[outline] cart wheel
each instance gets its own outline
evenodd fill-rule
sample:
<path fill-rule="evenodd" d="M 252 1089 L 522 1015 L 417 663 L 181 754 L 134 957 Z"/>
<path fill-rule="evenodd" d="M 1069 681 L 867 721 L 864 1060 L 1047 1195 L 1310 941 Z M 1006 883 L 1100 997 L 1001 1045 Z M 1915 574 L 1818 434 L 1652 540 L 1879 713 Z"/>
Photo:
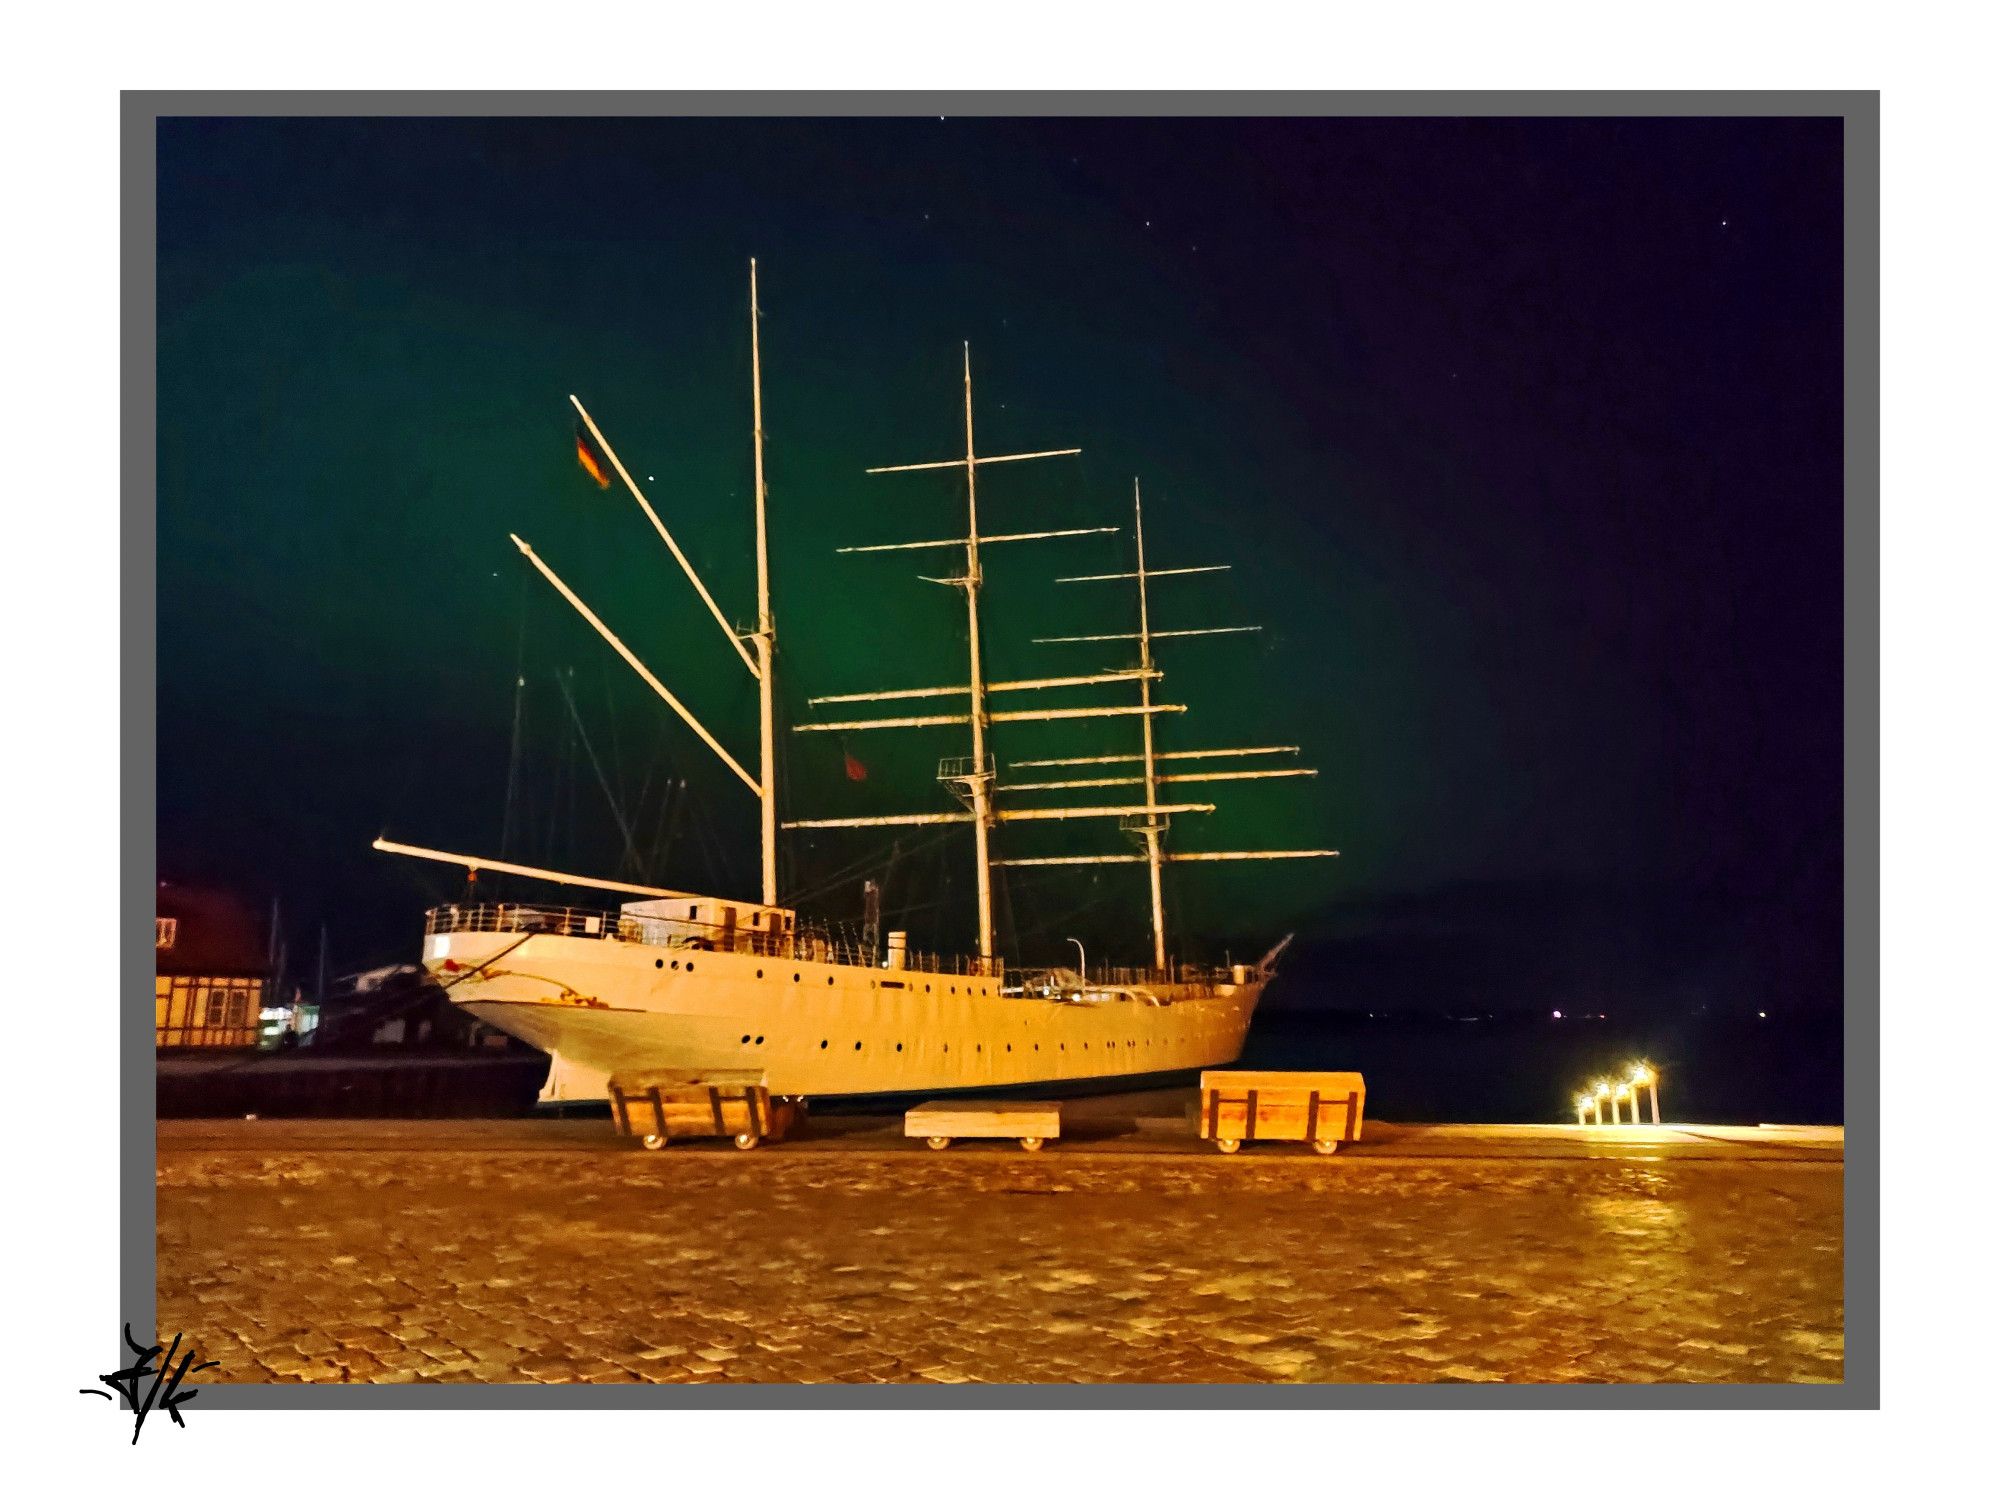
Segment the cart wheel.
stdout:
<path fill-rule="evenodd" d="M 746 1132 L 737 1134 L 734 1138 L 734 1144 L 738 1150 L 746 1150 L 754 1149 L 759 1143 L 761 1139 L 758 1135 Z"/>
<path fill-rule="evenodd" d="M 1019 1142 L 1022 1149 L 1029 1152 L 1039 1151 L 1044 1146 L 1044 1139 L 1035 1137 L 1022 1137 Z"/>
<path fill-rule="evenodd" d="M 644 1148 L 649 1151 L 657 1151 L 664 1147 L 666 1139 L 663 1135 L 649 1133 L 643 1136 L 641 1143 Z"/>
<path fill-rule="evenodd" d="M 1217 1138 L 1215 1142 L 1216 1148 L 1224 1154 L 1232 1154 L 1238 1151 L 1242 1143 L 1240 1139 L 1224 1138 Z"/>
<path fill-rule="evenodd" d="M 942 1136 L 928 1137 L 926 1143 L 930 1150 L 939 1151 L 946 1149 L 950 1143 L 950 1138 Z"/>
<path fill-rule="evenodd" d="M 1341 1143 L 1338 1139 L 1326 1138 L 1312 1141 L 1312 1147 L 1315 1152 L 1322 1155 L 1331 1155 L 1335 1153 Z"/>

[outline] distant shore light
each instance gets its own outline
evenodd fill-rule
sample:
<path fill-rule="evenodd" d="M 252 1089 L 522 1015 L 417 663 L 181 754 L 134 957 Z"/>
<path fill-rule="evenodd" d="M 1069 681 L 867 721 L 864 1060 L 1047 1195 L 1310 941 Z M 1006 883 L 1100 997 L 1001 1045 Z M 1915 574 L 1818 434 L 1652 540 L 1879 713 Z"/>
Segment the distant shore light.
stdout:
<path fill-rule="evenodd" d="M 1563 1018 L 1563 1012 L 1559 1009 L 1557 1009 L 1552 1012 L 1553 1019 L 1559 1020 Z"/>

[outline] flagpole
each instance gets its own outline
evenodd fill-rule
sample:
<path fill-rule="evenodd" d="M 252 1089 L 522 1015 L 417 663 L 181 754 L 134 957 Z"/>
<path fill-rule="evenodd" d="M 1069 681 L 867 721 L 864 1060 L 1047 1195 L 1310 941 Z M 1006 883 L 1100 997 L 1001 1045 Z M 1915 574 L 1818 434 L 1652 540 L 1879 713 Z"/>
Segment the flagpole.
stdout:
<path fill-rule="evenodd" d="M 752 346 L 754 471 L 757 583 L 757 627 L 753 640 L 757 660 L 760 718 L 760 840 L 763 904 L 774 907 L 778 901 L 777 840 L 775 773 L 774 625 L 771 608 L 761 393 L 761 374 L 756 260 L 750 259 L 750 307 Z"/>

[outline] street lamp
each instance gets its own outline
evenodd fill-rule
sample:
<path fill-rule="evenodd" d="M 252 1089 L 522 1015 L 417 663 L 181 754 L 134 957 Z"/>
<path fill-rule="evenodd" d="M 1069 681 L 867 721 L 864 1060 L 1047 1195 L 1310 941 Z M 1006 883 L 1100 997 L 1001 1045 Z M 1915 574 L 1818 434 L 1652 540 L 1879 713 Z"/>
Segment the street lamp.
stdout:
<path fill-rule="evenodd" d="M 1577 1114 L 1577 1122 L 1579 1126 L 1583 1126 L 1587 1123 L 1585 1117 L 1594 1102 L 1594 1096 L 1588 1092 L 1579 1092 L 1575 1097 L 1574 1102 Z"/>
<path fill-rule="evenodd" d="M 1657 1087 L 1657 1073 L 1649 1064 L 1642 1062 L 1633 1065 L 1630 1075 L 1630 1084 L 1633 1093 L 1634 1117 L 1636 1122 L 1638 1101 L 1638 1090 L 1642 1087 L 1649 1089 L 1651 1122 L 1655 1126 L 1660 1125 L 1660 1116 Z"/>
<path fill-rule="evenodd" d="M 1593 1087 L 1593 1101 L 1595 1112 L 1594 1123 L 1601 1126 L 1604 1122 L 1603 1117 L 1603 1103 L 1606 1098 L 1611 1096 L 1611 1086 L 1607 1080 L 1598 1080 Z"/>

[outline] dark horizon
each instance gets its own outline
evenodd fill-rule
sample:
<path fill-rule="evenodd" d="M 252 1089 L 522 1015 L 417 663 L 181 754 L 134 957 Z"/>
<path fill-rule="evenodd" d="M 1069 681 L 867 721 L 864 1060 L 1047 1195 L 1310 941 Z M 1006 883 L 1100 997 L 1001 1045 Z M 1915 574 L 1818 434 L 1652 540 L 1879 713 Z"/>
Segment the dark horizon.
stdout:
<path fill-rule="evenodd" d="M 952 454 L 960 339 L 971 340 L 982 448 L 1082 446 L 1085 452 L 982 484 L 982 516 L 1042 525 L 1123 525 L 1140 476 L 1153 565 L 1228 561 L 1235 571 L 1155 594 L 1157 624 L 1263 623 L 1263 635 L 1163 646 L 1166 746 L 1296 742 L 1317 780 L 1216 787 L 1214 826 L 1179 820 L 1181 847 L 1337 846 L 1340 861 L 1173 871 L 1172 922 L 1244 957 L 1297 927 L 1297 977 L 1333 1007 L 1437 1006 L 1471 994 L 1595 991 L 1653 1016 L 1841 1002 L 1841 130 L 1838 120 L 921 120 L 832 121 L 170 121 L 160 125 L 159 875 L 285 901 L 295 956 L 328 924 L 338 969 L 415 957 L 420 908 L 463 889 L 453 872 L 372 854 L 374 835 L 611 874 L 622 845 L 589 755 L 619 791 L 649 880 L 748 892 L 754 883 L 754 805 L 521 563 L 505 534 L 521 532 L 740 754 L 755 746 L 751 684 L 627 497 L 591 486 L 570 459 L 568 392 L 589 403 L 719 598 L 741 616 L 750 597 L 746 260 L 759 257 L 784 716 L 798 722 L 809 694 L 949 681 L 964 623 L 906 555 L 835 557 L 836 545 L 953 534 L 950 482 L 862 477 L 863 467 Z M 1026 621 L 1127 630 L 1125 597 L 1040 587 L 1049 576 L 1129 568 L 1129 536 L 1019 546 L 993 562 L 986 612 L 997 672 L 1114 666 L 1089 648 L 1031 646 Z M 915 811 L 943 805 L 930 773 L 955 737 L 785 736 L 788 816 Z M 1023 943 L 1144 946 L 1144 877 L 1117 865 L 1095 875 L 1014 872 L 1000 909 Z M 963 945 L 971 861 L 964 835 L 906 839 L 888 898 L 923 947 Z M 891 841 L 790 835 L 791 890 L 826 884 Z M 1118 724 L 1010 735 L 1000 757 L 1126 750 Z M 1104 829 L 1018 836 L 1023 853 L 1118 848 Z M 528 679 L 511 816 L 507 792 L 516 673 Z M 825 893 L 839 916 L 858 912 L 857 872 Z M 690 784 L 678 816 L 658 795 L 667 776 Z"/>

